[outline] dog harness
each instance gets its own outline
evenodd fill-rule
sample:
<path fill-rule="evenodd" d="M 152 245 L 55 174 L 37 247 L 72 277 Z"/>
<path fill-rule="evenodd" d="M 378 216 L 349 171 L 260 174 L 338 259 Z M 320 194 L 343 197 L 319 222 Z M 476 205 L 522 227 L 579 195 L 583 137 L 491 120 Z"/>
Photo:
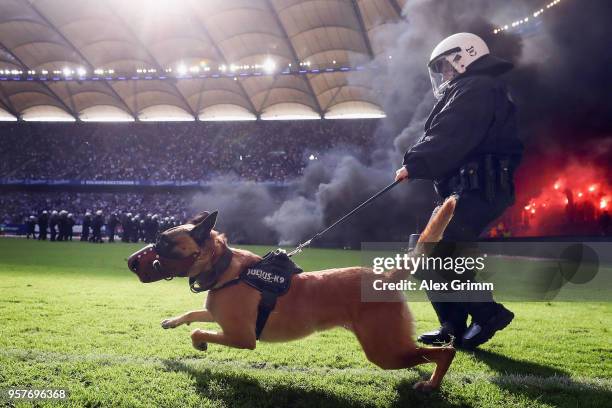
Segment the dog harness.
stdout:
<path fill-rule="evenodd" d="M 278 249 L 274 251 L 267 253 L 262 260 L 242 271 L 239 276 L 215 288 L 214 283 L 202 286 L 198 283 L 200 278 L 203 274 L 190 278 L 190 287 L 192 292 L 196 293 L 208 290 L 212 292 L 217 291 L 242 282 L 258 290 L 261 294 L 256 323 L 256 339 L 259 340 L 270 314 L 274 309 L 276 304 L 277 298 L 286 294 L 290 287 L 293 275 L 303 272 L 301 268 L 292 261 L 283 249 Z M 229 264 L 219 260 L 213 267 L 216 271 L 217 278 Z M 224 269 L 216 268 L 217 264 L 227 264 Z M 205 273 L 210 275 L 210 270 Z"/>

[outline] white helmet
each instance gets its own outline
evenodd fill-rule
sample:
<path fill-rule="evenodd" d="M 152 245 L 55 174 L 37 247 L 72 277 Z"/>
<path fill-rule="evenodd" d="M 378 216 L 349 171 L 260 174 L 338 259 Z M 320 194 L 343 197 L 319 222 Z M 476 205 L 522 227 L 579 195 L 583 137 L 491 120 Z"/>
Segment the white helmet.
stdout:
<path fill-rule="evenodd" d="M 489 54 L 489 49 L 485 42 L 475 34 L 467 33 L 457 33 L 446 38 L 437 45 L 432 52 L 428 66 L 434 94 L 438 100 L 443 96 L 444 91 L 452 80 L 465 72 L 468 66 L 478 59 Z"/>

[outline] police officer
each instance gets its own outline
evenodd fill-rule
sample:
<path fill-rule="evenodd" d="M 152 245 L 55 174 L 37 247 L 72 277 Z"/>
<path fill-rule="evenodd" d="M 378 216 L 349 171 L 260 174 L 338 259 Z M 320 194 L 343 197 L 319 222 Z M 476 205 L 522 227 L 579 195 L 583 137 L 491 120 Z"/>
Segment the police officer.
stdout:
<path fill-rule="evenodd" d="M 38 220 L 39 229 L 39 233 L 38 240 L 46 240 L 47 238 L 47 231 L 49 218 L 48 217 L 48 212 L 45 210 L 43 210 Z"/>
<path fill-rule="evenodd" d="M 36 217 L 32 215 L 26 219 L 26 238 L 30 240 L 30 236 L 34 239 L 36 238 L 35 235 Z"/>
<path fill-rule="evenodd" d="M 424 135 L 405 153 L 403 165 L 396 173 L 396 179 L 433 179 L 435 189 L 441 199 L 456 193 L 458 198 L 454 216 L 448 226 L 441 244 L 435 248 L 435 256 L 458 255 L 456 242 L 475 242 L 488 225 L 501 215 L 514 201 L 513 173 L 519 162 L 523 147 L 517 136 L 515 107 L 505 85 L 498 77 L 513 68 L 511 63 L 491 55 L 485 42 L 478 36 L 468 33 L 459 33 L 446 38 L 434 48 L 428 66 L 434 94 L 438 101 L 426 121 Z M 457 346 L 472 349 L 487 341 L 512 321 L 514 314 L 502 305 L 494 301 L 491 292 L 479 293 L 478 301 L 443 302 L 437 293 L 427 292 L 441 325 L 439 329 L 419 336 L 419 341 L 426 344 L 448 343 L 453 337 Z M 463 275 L 468 278 L 475 276 L 472 271 Z M 467 327 L 467 315 L 471 316 L 471 325 Z"/>
<path fill-rule="evenodd" d="M 147 213 L 144 220 L 144 242 L 149 243 L 154 242 L 155 233 L 153 230 L 153 222 L 152 217 L 153 217 L 151 213 Z"/>
<path fill-rule="evenodd" d="M 137 214 L 131 219 L 130 240 L 131 242 L 136 243 L 139 241 L 140 231 L 140 216 L 141 215 Z"/>
<path fill-rule="evenodd" d="M 117 213 L 113 212 L 110 216 L 107 224 L 108 232 L 108 242 L 110 243 L 114 243 L 115 230 L 119 222 L 118 218 Z"/>
<path fill-rule="evenodd" d="M 68 240 L 72 241 L 73 239 L 73 228 L 76 222 L 72 213 L 67 214 L 66 236 L 66 240 Z"/>
<path fill-rule="evenodd" d="M 59 216 L 57 210 L 53 210 L 49 219 L 50 240 L 51 241 L 55 241 L 57 236 L 57 227 L 59 220 Z"/>
<path fill-rule="evenodd" d="M 132 213 L 128 212 L 127 214 L 123 214 L 122 219 L 122 230 L 123 230 L 121 238 L 122 242 L 126 242 L 126 243 L 130 241 L 131 233 L 132 235 L 131 228 L 132 228 L 131 224 L 132 217 Z"/>
<path fill-rule="evenodd" d="M 92 221 L 92 242 L 97 243 L 102 243 L 102 228 L 104 224 L 104 219 L 102 210 L 97 210 L 94 217 Z"/>
<path fill-rule="evenodd" d="M 160 229 L 159 220 L 159 214 L 155 214 L 152 216 L 151 223 L 151 242 L 155 242 Z"/>
<path fill-rule="evenodd" d="M 145 217 L 140 219 L 139 221 L 138 228 L 138 237 L 140 241 L 146 242 L 146 224 L 147 226 L 146 215 Z"/>
<path fill-rule="evenodd" d="M 61 210 L 59 213 L 58 225 L 59 229 L 59 233 L 57 239 L 59 241 L 64 241 L 68 240 L 68 234 L 67 230 L 68 224 L 68 212 L 65 210 Z"/>
<path fill-rule="evenodd" d="M 85 241 L 85 242 L 89 241 L 90 234 L 90 230 L 92 223 L 92 218 L 91 214 L 88 210 L 83 219 L 82 226 L 81 241 Z"/>
<path fill-rule="evenodd" d="M 162 232 L 168 229 L 172 226 L 170 217 L 167 216 L 163 218 L 163 221 L 161 227 L 161 232 Z"/>

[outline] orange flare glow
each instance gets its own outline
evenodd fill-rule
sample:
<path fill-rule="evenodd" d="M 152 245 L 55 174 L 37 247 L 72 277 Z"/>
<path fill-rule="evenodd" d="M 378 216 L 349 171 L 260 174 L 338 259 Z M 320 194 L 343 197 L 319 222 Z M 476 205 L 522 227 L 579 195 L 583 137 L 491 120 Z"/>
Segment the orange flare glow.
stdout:
<path fill-rule="evenodd" d="M 512 234 L 530 236 L 547 235 L 580 234 L 587 229 L 589 234 L 599 234 L 601 227 L 599 222 L 604 213 L 612 211 L 612 186 L 605 168 L 599 168 L 587 162 L 572 160 L 568 165 L 552 167 L 547 171 L 540 162 L 532 162 L 533 171 L 542 172 L 541 184 L 526 180 L 534 175 L 529 171 L 522 176 L 529 191 L 533 191 L 536 195 L 528 195 L 519 191 L 522 195 L 518 206 L 506 216 L 507 224 Z"/>

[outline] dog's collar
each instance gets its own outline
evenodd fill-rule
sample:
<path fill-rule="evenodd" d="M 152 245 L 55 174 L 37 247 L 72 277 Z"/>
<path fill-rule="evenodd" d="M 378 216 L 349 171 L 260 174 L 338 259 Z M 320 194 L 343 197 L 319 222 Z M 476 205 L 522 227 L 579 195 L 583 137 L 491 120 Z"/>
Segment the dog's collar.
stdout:
<path fill-rule="evenodd" d="M 228 269 L 233 258 L 233 253 L 227 245 L 224 252 L 217 261 L 215 261 L 210 269 L 195 276 L 189 278 L 189 283 L 190 289 L 194 294 L 212 289 L 217 283 L 222 274 Z"/>

